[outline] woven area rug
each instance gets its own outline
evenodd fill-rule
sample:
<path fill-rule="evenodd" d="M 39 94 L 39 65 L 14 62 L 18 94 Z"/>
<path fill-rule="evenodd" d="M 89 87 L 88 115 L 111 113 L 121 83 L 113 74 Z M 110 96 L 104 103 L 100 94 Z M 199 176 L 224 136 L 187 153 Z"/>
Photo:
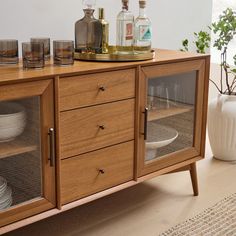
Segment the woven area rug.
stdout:
<path fill-rule="evenodd" d="M 165 232 L 159 235 L 162 236 L 236 236 L 236 192 L 230 196 L 225 198 L 211 207 L 203 211 L 203 212 L 192 218 L 171 228 Z"/>

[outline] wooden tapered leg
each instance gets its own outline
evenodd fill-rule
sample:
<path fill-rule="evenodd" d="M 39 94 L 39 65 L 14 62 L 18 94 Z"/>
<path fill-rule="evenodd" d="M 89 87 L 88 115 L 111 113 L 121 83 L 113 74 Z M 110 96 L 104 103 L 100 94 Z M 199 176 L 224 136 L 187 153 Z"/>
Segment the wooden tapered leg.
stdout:
<path fill-rule="evenodd" d="M 190 164 L 190 173 L 192 184 L 194 196 L 198 196 L 199 195 L 198 184 L 197 173 L 196 162 L 192 164 Z"/>

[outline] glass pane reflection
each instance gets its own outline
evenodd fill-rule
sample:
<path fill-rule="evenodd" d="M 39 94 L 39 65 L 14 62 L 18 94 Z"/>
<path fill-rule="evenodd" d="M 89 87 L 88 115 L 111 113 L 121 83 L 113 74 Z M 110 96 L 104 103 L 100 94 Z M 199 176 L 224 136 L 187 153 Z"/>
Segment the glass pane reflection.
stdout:
<path fill-rule="evenodd" d="M 146 161 L 159 159 L 168 154 L 193 146 L 193 140 L 195 119 L 195 105 L 196 83 L 197 73 L 195 70 L 194 72 L 162 77 L 148 79 L 147 104 L 149 111 L 148 115 L 147 130 L 146 153 Z"/>

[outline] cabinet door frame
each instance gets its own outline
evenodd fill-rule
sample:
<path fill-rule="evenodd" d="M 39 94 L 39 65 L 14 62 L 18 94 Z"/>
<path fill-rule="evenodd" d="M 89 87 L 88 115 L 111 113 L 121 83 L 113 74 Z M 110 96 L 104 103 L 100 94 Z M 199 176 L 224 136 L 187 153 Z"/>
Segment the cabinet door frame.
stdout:
<path fill-rule="evenodd" d="M 137 178 L 165 168 L 184 161 L 199 156 L 203 156 L 204 152 L 203 149 L 204 147 L 203 142 L 205 142 L 205 118 L 204 112 L 206 112 L 206 105 L 204 101 L 206 92 L 206 86 L 208 89 L 208 79 L 206 79 L 206 59 L 198 59 L 200 60 L 195 60 L 156 65 L 140 67 L 139 69 L 138 100 L 137 106 L 138 114 L 138 119 L 137 123 L 139 128 L 139 131 L 136 137 L 137 139 Z M 144 112 L 146 105 L 147 92 L 147 88 L 148 78 L 154 78 L 163 76 L 167 76 L 184 73 L 193 72 L 191 71 L 196 71 L 197 76 L 196 85 L 196 94 L 195 115 L 194 134 L 193 147 L 187 148 L 164 156 L 159 160 L 155 160 L 149 161 L 145 165 L 145 143 L 143 134 L 144 130 Z"/>
<path fill-rule="evenodd" d="M 31 97 L 36 96 L 40 96 L 40 105 L 41 125 L 40 129 L 41 135 L 41 146 L 42 168 L 42 192 L 43 196 L 22 203 L 14 206 L 0 213 L 0 227 L 28 217 L 42 212 L 56 207 L 56 194 L 55 171 L 55 166 L 51 167 L 50 162 L 48 158 L 50 145 L 49 146 L 48 132 L 50 128 L 54 128 L 54 92 L 53 79 L 46 79 L 44 80 L 4 85 L 0 86 L 0 101 L 4 101 L 22 99 Z"/>

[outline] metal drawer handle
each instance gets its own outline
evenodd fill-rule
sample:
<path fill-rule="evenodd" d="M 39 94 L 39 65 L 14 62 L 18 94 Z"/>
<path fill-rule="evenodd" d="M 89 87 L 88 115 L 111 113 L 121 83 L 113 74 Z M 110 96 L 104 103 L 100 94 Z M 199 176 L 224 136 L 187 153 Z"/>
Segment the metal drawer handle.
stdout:
<path fill-rule="evenodd" d="M 99 169 L 99 173 L 101 174 L 105 174 L 105 170 L 101 169 Z"/>
<path fill-rule="evenodd" d="M 54 129 L 52 128 L 50 128 L 48 133 L 49 137 L 50 147 L 50 151 L 48 160 L 50 161 L 50 165 L 52 168 L 55 164 L 55 144 Z"/>
<path fill-rule="evenodd" d="M 99 90 L 103 92 L 106 90 L 106 87 L 102 85 L 100 87 L 99 85 Z"/>
<path fill-rule="evenodd" d="M 99 125 L 99 128 L 102 130 L 106 129 L 105 128 L 105 126 L 103 125 Z"/>
<path fill-rule="evenodd" d="M 146 142 L 147 138 L 147 129 L 148 115 L 148 109 L 146 106 L 144 113 L 143 111 L 144 117 L 144 131 L 143 136 L 144 134 L 144 139 Z"/>

